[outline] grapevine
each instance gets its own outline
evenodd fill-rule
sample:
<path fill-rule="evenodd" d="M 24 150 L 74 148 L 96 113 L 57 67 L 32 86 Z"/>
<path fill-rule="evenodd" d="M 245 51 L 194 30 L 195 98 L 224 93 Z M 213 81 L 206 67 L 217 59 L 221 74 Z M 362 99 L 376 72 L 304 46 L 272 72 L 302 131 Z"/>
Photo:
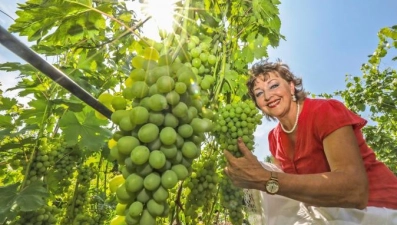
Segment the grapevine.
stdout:
<path fill-rule="evenodd" d="M 269 44 L 276 45 L 280 37 L 276 3 L 250 3 L 239 0 L 227 1 L 201 1 L 197 0 L 177 1 L 173 31 L 159 31 L 161 40 L 145 37 L 140 29 L 153 15 L 138 17 L 136 8 L 129 8 L 128 2 L 100 1 L 27 1 L 19 5 L 14 22 L 9 28 L 10 32 L 27 36 L 34 51 L 54 60 L 54 66 L 75 82 L 74 88 L 83 89 L 103 105 L 98 107 L 71 93 L 48 78 L 46 72 L 38 71 L 30 65 L 10 62 L 0 64 L 0 71 L 19 71 L 20 79 L 15 86 L 8 89 L 18 92 L 18 98 L 5 97 L 0 90 L 0 114 L 1 132 L 4 136 L 0 142 L 2 157 L 0 164 L 1 193 L 12 197 L 1 206 L 4 216 L 0 214 L 0 224 L 88 224 L 92 225 L 167 224 L 218 224 L 224 222 L 225 215 L 232 215 L 233 221 L 241 221 L 240 208 L 230 209 L 230 201 L 224 198 L 228 184 L 221 172 L 224 166 L 222 159 L 222 149 L 235 150 L 235 134 L 228 128 L 226 132 L 213 131 L 221 119 L 239 125 L 230 117 L 219 117 L 221 110 L 231 102 L 246 98 L 247 65 L 253 61 L 253 57 L 264 57 Z M 252 134 L 254 127 L 246 126 L 239 132 L 252 150 L 254 144 Z M 112 112 L 111 120 L 100 113 L 103 106 Z M 239 189 L 231 189 L 228 194 L 239 197 Z M 250 115 L 246 122 L 256 123 L 257 119 Z M 19 102 L 19 98 L 29 96 L 26 103 Z M 30 204 L 23 204 L 19 199 L 26 199 Z"/>
<path fill-rule="evenodd" d="M 214 131 L 216 137 L 221 149 L 226 149 L 232 153 L 236 157 L 242 156 L 237 146 L 237 138 L 242 138 L 249 150 L 254 151 L 254 138 L 253 134 L 257 125 L 261 123 L 262 116 L 259 112 L 254 103 L 250 101 L 242 101 L 238 102 L 234 102 L 226 105 L 218 110 L 217 115 L 218 115 Z M 243 207 L 244 197 L 244 193 L 242 189 L 235 187 L 224 173 L 220 182 L 220 197 L 221 203 L 225 208 L 228 211 L 230 219 L 233 224 L 242 224 L 244 217 Z M 220 165 L 225 166 L 225 160 L 222 160 Z"/>

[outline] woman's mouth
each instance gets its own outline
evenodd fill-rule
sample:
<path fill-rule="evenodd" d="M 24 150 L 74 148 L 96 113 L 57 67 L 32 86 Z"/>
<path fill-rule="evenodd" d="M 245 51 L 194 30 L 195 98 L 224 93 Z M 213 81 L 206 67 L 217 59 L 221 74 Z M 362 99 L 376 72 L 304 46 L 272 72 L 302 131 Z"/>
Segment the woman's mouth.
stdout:
<path fill-rule="evenodd" d="M 275 100 L 277 101 L 273 101 L 267 104 L 267 105 L 269 108 L 273 108 L 277 106 L 279 104 L 280 100 Z"/>

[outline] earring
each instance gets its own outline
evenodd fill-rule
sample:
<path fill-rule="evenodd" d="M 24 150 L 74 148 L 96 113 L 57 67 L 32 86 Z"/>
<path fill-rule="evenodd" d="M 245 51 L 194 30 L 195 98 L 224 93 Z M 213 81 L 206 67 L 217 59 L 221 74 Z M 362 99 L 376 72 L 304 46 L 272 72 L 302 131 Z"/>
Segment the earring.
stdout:
<path fill-rule="evenodd" d="M 295 102 L 297 101 L 296 97 L 293 93 L 292 97 L 292 101 Z"/>

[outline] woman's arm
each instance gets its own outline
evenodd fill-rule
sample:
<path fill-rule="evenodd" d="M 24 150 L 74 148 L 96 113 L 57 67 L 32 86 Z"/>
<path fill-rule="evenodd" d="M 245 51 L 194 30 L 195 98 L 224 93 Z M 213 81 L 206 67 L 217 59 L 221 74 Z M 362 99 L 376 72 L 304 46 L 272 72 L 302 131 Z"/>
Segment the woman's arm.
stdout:
<path fill-rule="evenodd" d="M 351 126 L 346 126 L 336 130 L 326 137 L 323 142 L 326 156 L 332 172 L 307 175 L 302 175 L 282 173 L 278 173 L 279 184 L 280 188 L 278 194 L 315 206 L 357 208 L 362 209 L 366 207 L 368 199 L 368 180 L 354 132 Z M 258 167 L 259 162 L 240 140 L 239 147 L 245 157 L 239 158 L 234 158 L 230 153 L 224 152 L 229 164 L 225 170 L 232 180 L 235 185 L 244 188 L 254 188 L 264 191 L 266 182 L 270 179 L 270 172 Z"/>

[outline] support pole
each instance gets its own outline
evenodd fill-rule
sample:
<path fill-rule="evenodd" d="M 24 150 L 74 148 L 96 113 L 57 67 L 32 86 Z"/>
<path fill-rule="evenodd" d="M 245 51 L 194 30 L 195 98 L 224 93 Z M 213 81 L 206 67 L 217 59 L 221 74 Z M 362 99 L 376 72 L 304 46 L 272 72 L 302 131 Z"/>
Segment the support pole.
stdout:
<path fill-rule="evenodd" d="M 0 43 L 15 54 L 33 66 L 44 74 L 67 90 L 81 100 L 103 115 L 110 119 L 112 113 L 106 106 L 101 103 L 89 93 L 72 80 L 65 74 L 61 71 L 46 61 L 39 55 L 27 46 L 12 35 L 5 29 L 0 25 Z"/>

